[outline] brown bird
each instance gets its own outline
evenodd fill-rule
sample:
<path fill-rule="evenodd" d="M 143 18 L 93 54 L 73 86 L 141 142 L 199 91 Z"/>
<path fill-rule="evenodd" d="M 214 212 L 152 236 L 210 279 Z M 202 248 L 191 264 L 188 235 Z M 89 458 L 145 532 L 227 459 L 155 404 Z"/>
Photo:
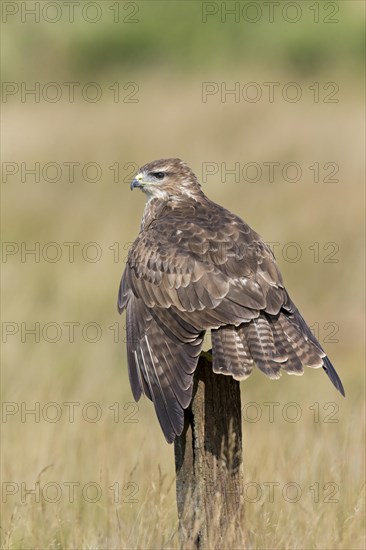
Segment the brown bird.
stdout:
<path fill-rule="evenodd" d="M 256 232 L 237 216 L 206 197 L 193 171 L 181 159 L 164 159 L 152 162 L 142 167 L 131 184 L 131 189 L 139 188 L 148 196 L 139 235 L 131 247 L 120 286 L 118 300 L 119 313 L 127 309 L 127 349 L 129 377 L 134 398 L 138 401 L 142 393 L 152 400 L 163 432 L 169 443 L 182 433 L 184 422 L 184 411 L 189 405 L 192 397 L 193 377 L 206 331 L 211 329 L 213 365 L 213 372 L 232 376 L 235 380 L 243 380 L 251 374 L 254 366 L 272 379 L 280 378 L 282 371 L 297 375 L 303 374 L 303 367 L 323 368 L 336 388 L 345 396 L 343 386 L 332 364 L 287 293 L 273 253 Z"/>

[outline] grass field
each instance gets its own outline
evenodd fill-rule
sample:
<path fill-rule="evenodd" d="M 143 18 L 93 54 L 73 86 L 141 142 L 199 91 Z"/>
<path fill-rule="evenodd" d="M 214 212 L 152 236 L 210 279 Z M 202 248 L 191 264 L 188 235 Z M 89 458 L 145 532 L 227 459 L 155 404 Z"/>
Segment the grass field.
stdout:
<path fill-rule="evenodd" d="M 197 81 L 180 96 L 180 81 L 170 82 L 162 102 L 160 85 L 152 79 L 144 87 L 150 101 L 137 104 L 135 109 L 116 111 L 114 105 L 91 110 L 90 106 L 52 107 L 52 128 L 46 106 L 9 105 L 4 116 L 13 124 L 5 149 L 6 159 L 33 162 L 94 161 L 107 168 L 116 161 L 141 163 L 160 156 L 181 155 L 202 177 L 202 161 L 232 162 L 296 161 L 305 170 L 303 180 L 294 184 L 277 179 L 272 183 L 220 182 L 221 173 L 208 178 L 203 188 L 210 196 L 240 214 L 270 242 L 277 243 L 275 251 L 290 292 L 326 348 L 344 382 L 347 398 L 339 396 L 321 371 L 307 371 L 302 378 L 283 377 L 279 382 L 268 381 L 258 372 L 242 385 L 246 514 L 243 547 L 250 548 L 364 548 L 363 529 L 363 467 L 364 415 L 362 253 L 361 149 L 358 132 L 361 104 L 354 89 L 351 101 L 319 108 L 306 102 L 295 109 L 258 107 L 255 114 L 248 106 L 206 104 L 196 102 Z M 130 194 L 128 183 L 114 183 L 108 174 L 96 183 L 62 180 L 55 182 L 10 179 L 3 187 L 3 240 L 20 249 L 10 248 L 3 264 L 3 281 L 8 291 L 3 295 L 4 365 L 2 378 L 4 407 L 2 471 L 3 485 L 2 543 L 4 548 L 178 548 L 173 449 L 165 443 L 150 403 L 145 400 L 134 406 L 127 379 L 123 321 L 116 313 L 116 293 L 127 249 L 137 232 L 145 198 L 139 193 Z M 306 168 L 316 160 L 322 163 L 336 159 L 340 167 L 339 183 L 313 183 Z M 224 149 L 215 138 L 227 121 L 231 120 Z M 174 106 L 179 98 L 193 107 L 178 118 Z M 327 260 L 330 251 L 323 248 L 330 241 L 340 247 L 331 264 Z M 153 122 L 170 121 L 170 133 Z M 24 252 L 31 247 L 39 246 L 39 257 Z M 72 262 L 69 242 L 76 242 Z M 301 257 L 293 262 L 293 257 L 300 246 Z M 294 127 L 302 129 L 293 138 Z M 77 112 L 78 126 L 72 123 Z M 156 137 L 149 129 L 158 128 Z"/>
<path fill-rule="evenodd" d="M 116 313 L 117 291 L 129 245 L 137 235 L 144 204 L 142 193 L 130 193 L 129 182 L 136 167 L 154 159 L 180 156 L 196 171 L 208 196 L 240 215 L 272 245 L 289 292 L 329 355 L 343 382 L 347 399 L 338 394 L 322 371 L 308 369 L 303 377 L 283 376 L 280 381 L 269 381 L 258 372 L 241 384 L 245 472 L 243 536 L 232 548 L 263 549 L 365 549 L 364 444 L 365 440 L 364 335 L 364 101 L 359 57 L 351 55 L 359 42 L 350 25 L 341 40 L 351 35 L 344 58 L 332 50 L 333 40 L 325 36 L 321 69 L 300 71 L 297 57 L 281 45 L 285 61 L 277 66 L 261 51 L 268 63 L 257 66 L 254 44 L 244 64 L 237 57 L 226 64 L 195 59 L 194 70 L 167 69 L 164 63 L 113 66 L 94 77 L 93 70 L 104 62 L 98 57 L 79 81 L 98 80 L 103 92 L 100 102 L 86 102 L 79 93 L 71 104 L 64 96 L 57 103 L 14 97 L 2 105 L 4 127 L 2 202 L 2 404 L 2 549 L 178 549 L 173 447 L 165 443 L 150 401 L 134 403 L 127 378 L 124 319 Z M 30 51 L 29 66 L 8 64 L 7 78 L 50 81 L 58 74 L 61 83 L 93 55 L 79 60 L 67 56 L 67 43 L 61 31 L 53 41 L 40 33 L 20 35 Z M 222 95 L 223 86 L 230 90 L 238 81 L 241 94 L 246 83 L 255 82 L 263 95 L 257 103 Z M 156 34 L 150 22 L 133 40 L 134 64 Z M 282 99 L 287 84 L 296 81 L 302 96 L 296 103 Z M 268 101 L 268 82 L 279 82 L 274 101 Z M 202 99 L 204 82 L 214 83 L 215 94 Z M 179 60 L 184 59 L 186 30 L 182 22 Z M 240 37 L 240 28 L 230 40 L 231 53 Z M 115 103 L 116 81 L 120 82 L 120 100 Z M 76 38 L 85 46 L 89 41 L 82 32 Z M 113 49 L 115 35 L 109 36 L 106 47 Z M 272 183 L 268 166 L 275 162 Z M 293 31 L 285 40 L 298 41 Z M 326 102 L 332 91 L 337 102 Z M 137 102 L 125 102 L 131 92 Z M 217 34 L 217 24 L 206 32 Z M 120 31 L 121 43 L 129 38 Z M 195 51 L 190 43 L 188 60 Z M 311 50 L 316 58 L 317 42 Z"/>

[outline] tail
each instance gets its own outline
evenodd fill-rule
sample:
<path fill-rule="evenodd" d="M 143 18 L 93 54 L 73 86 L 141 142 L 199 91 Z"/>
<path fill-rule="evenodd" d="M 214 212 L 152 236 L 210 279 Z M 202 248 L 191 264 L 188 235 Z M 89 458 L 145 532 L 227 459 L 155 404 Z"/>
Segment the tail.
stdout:
<path fill-rule="evenodd" d="M 290 374 L 302 375 L 304 371 L 304 366 L 312 368 L 323 368 L 333 384 L 340 393 L 345 396 L 343 385 L 333 366 L 308 326 L 294 305 L 291 313 L 283 310 L 276 316 L 262 313 L 257 318 L 236 327 L 232 325 L 227 325 L 212 331 L 213 359 L 213 368 L 214 372 L 233 376 L 234 379 L 241 380 L 248 377 L 255 366 L 266 375 L 273 379 L 278 379 L 284 371 Z"/>

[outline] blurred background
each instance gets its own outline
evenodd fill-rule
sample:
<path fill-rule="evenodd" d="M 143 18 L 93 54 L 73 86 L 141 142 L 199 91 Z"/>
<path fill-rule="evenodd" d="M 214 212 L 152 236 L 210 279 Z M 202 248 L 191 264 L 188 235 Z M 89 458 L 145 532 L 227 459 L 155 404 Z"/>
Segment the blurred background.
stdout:
<path fill-rule="evenodd" d="M 118 287 L 129 246 L 137 236 L 145 201 L 141 192 L 130 193 L 129 183 L 139 166 L 158 158 L 181 157 L 200 177 L 205 194 L 242 217 L 272 245 L 290 294 L 326 350 L 345 385 L 346 399 L 341 398 L 322 371 L 308 369 L 302 378 L 285 376 L 275 383 L 256 372 L 242 384 L 245 479 L 261 490 L 258 498 L 248 491 L 242 548 L 363 548 L 364 338 L 364 3 L 352 0 L 332 2 L 222 2 L 170 1 L 106 2 L 2 2 L 2 318 L 3 548 L 178 548 L 173 447 L 165 443 L 151 403 L 144 399 L 134 404 L 126 369 L 125 318 L 117 315 L 116 302 Z M 302 491 L 296 503 L 284 488 L 294 482 Z M 278 491 L 271 500 L 266 483 L 277 483 Z M 269 416 L 269 403 L 276 403 L 274 416 Z"/>

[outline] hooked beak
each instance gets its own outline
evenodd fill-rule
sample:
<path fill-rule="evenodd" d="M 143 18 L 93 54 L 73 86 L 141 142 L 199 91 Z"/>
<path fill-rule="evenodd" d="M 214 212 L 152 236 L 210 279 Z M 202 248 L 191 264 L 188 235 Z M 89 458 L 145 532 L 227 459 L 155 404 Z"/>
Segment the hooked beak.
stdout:
<path fill-rule="evenodd" d="M 135 178 L 132 181 L 130 185 L 130 189 L 132 190 L 135 188 L 139 188 L 143 187 L 144 183 L 142 181 L 143 175 L 141 174 L 137 174 Z"/>

